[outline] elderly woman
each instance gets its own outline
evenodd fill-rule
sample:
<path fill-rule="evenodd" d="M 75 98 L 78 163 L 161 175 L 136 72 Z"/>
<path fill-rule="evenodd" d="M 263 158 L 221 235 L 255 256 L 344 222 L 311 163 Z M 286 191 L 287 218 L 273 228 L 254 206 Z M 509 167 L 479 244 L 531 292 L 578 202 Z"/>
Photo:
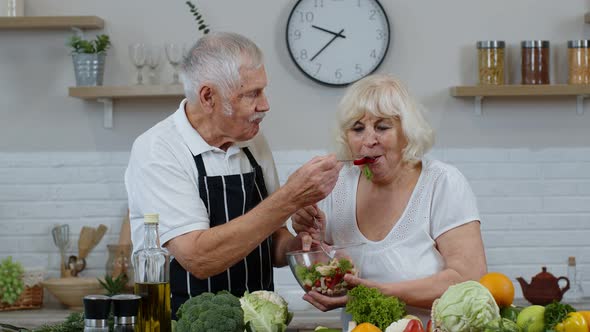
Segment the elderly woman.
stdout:
<path fill-rule="evenodd" d="M 365 255 L 360 270 L 362 279 L 347 274 L 345 279 L 349 284 L 376 287 L 384 294 L 398 297 L 406 303 L 408 312 L 421 317 L 423 321 L 427 321 L 432 303 L 451 285 L 467 280 L 478 280 L 486 271 L 486 260 L 480 230 L 480 219 L 474 194 L 465 178 L 455 167 L 423 156 L 433 146 L 433 132 L 422 112 L 400 81 L 385 75 L 371 75 L 353 84 L 342 99 L 338 114 L 338 144 L 344 159 L 361 159 L 369 162 L 361 166 L 347 165 L 341 170 L 338 182 L 331 194 L 317 206 L 309 206 L 298 211 L 292 218 L 294 231 L 319 235 L 316 219 L 325 227 L 326 243 L 338 244 L 365 242 Z M 327 297 L 311 290 L 303 298 L 322 311 L 345 306 L 348 297 Z"/>

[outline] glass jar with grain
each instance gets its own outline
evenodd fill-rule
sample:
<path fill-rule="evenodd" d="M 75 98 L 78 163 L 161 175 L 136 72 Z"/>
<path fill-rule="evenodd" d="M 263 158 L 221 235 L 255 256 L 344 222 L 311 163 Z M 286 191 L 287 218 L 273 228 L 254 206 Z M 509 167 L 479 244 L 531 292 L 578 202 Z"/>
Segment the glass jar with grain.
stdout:
<path fill-rule="evenodd" d="M 568 61 L 569 69 L 568 84 L 590 84 L 590 40 L 570 40 L 568 43 Z"/>
<path fill-rule="evenodd" d="M 550 84 L 550 43 L 546 40 L 528 40 L 521 42 L 521 70 L 522 84 L 529 84 L 533 85 L 538 84 Z"/>
<path fill-rule="evenodd" d="M 481 85 L 500 85 L 505 84 L 505 41 L 492 40 L 490 41 L 478 41 L 476 45 L 478 52 L 478 83 Z"/>

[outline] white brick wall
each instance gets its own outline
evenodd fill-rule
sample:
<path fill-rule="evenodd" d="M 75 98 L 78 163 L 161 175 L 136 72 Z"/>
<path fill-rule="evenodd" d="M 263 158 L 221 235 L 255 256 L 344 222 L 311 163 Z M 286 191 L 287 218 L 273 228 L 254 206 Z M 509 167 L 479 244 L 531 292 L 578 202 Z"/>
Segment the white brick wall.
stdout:
<path fill-rule="evenodd" d="M 438 149 L 430 155 L 457 166 L 469 180 L 477 196 L 483 221 L 482 226 L 489 270 L 503 272 L 512 277 L 522 276 L 529 280 L 544 265 L 556 276 L 566 275 L 567 256 L 577 256 L 578 267 L 583 272 L 585 293 L 590 296 L 590 148 L 565 148 L 537 150 L 515 149 Z M 110 227 L 105 237 L 89 256 L 85 275 L 103 275 L 106 259 L 106 244 L 117 243 L 120 224 L 126 210 L 126 194 L 123 183 L 123 175 L 129 153 L 44 152 L 40 153 L 0 153 L 0 258 L 11 255 L 28 267 L 42 267 L 48 270 L 48 276 L 58 276 L 59 255 L 50 235 L 52 225 L 67 223 L 71 226 L 71 243 L 68 254 L 76 254 L 79 231 L 82 226 L 104 224 Z M 324 151 L 275 151 L 275 157 L 281 182 L 285 182 L 288 177 L 301 163 Z M 304 308 L 308 305 L 299 299 L 301 294 L 288 269 L 277 269 L 277 287 L 296 308 Z M 517 296 L 521 296 L 520 287 L 516 284 Z"/>

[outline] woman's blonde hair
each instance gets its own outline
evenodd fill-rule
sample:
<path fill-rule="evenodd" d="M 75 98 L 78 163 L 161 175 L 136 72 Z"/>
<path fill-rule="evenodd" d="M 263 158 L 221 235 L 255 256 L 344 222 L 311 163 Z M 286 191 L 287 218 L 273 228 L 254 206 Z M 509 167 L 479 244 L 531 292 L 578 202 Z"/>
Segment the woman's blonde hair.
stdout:
<path fill-rule="evenodd" d="M 347 133 L 356 121 L 360 120 L 364 115 L 368 113 L 378 117 L 399 119 L 403 133 L 407 140 L 407 145 L 403 151 L 403 160 L 411 164 L 420 161 L 424 154 L 429 151 L 434 143 L 434 132 L 424 115 L 422 108 L 410 95 L 404 85 L 398 80 L 389 75 L 379 74 L 372 74 L 358 81 L 348 88 L 340 103 L 337 115 L 337 122 L 336 139 L 338 154 L 342 157 L 348 159 L 353 158 L 347 140 Z"/>

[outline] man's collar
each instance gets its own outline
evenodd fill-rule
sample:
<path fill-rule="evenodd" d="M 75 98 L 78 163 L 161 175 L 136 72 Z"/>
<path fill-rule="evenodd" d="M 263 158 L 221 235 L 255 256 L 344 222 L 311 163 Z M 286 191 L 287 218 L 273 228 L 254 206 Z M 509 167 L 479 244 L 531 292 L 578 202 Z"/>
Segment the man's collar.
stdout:
<path fill-rule="evenodd" d="M 201 136 L 196 129 L 193 128 L 188 119 L 185 112 L 185 107 L 187 100 L 183 99 L 173 116 L 175 124 L 184 141 L 194 156 L 201 154 L 208 151 L 216 151 L 226 153 L 226 158 L 238 152 L 243 147 L 248 145 L 251 141 L 242 142 L 238 142 L 229 147 L 226 152 L 216 147 L 209 145 Z"/>

